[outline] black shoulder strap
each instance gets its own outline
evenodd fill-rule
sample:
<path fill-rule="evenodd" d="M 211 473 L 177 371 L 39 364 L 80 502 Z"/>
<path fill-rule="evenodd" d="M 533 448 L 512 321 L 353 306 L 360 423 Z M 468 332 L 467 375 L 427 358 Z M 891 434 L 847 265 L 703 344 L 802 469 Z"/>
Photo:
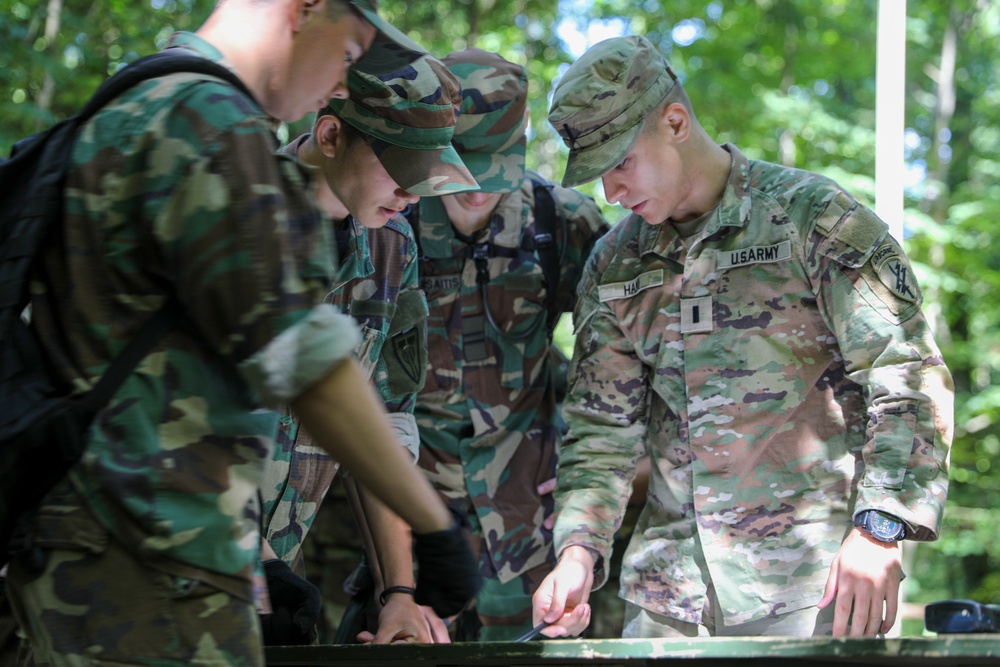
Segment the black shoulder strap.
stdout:
<path fill-rule="evenodd" d="M 556 220 L 557 214 L 552 184 L 534 175 L 530 175 L 532 183 L 535 206 L 534 214 L 535 220 L 535 246 L 546 282 L 545 308 L 549 315 L 548 327 L 550 331 L 555 327 L 559 314 L 555 312 L 556 294 L 558 290 L 560 274 L 560 244 L 556 231 Z M 567 241 L 563 237 L 562 244 Z"/>
<path fill-rule="evenodd" d="M 167 301 L 142 327 L 138 333 L 112 361 L 108 368 L 96 384 L 85 396 L 82 401 L 97 411 L 101 409 L 107 404 L 124 381 L 161 338 L 174 326 L 183 313 L 183 307 L 175 296 L 169 296 Z"/>
<path fill-rule="evenodd" d="M 253 95 L 241 80 L 229 69 L 206 58 L 187 53 L 179 49 L 169 49 L 139 59 L 124 68 L 105 81 L 79 113 L 78 118 L 81 123 L 126 91 L 143 81 L 175 73 L 184 72 L 199 73 L 219 78 L 231 84 L 257 104 Z"/>

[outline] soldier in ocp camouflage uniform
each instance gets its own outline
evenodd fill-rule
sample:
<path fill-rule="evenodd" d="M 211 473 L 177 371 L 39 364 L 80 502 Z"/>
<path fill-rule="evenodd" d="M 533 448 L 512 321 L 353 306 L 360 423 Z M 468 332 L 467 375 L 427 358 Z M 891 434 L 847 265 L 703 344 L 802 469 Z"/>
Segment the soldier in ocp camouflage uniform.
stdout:
<path fill-rule="evenodd" d="M 416 414 L 421 438 L 420 464 L 448 502 L 468 515 L 479 550 L 485 584 L 476 601 L 476 613 L 453 624 L 453 638 L 461 640 L 510 640 L 530 627 L 530 595 L 553 564 L 551 533 L 543 524 L 553 509 L 551 494 L 541 487 L 554 478 L 558 440 L 550 352 L 553 317 L 573 307 L 574 289 L 593 243 L 608 227 L 593 201 L 571 190 L 553 187 L 560 262 L 559 285 L 547 285 L 536 249 L 536 206 L 532 184 L 524 172 L 527 86 L 525 69 L 483 50 L 466 49 L 443 59 L 462 84 L 463 98 L 454 143 L 482 190 L 420 202 L 418 229 L 421 251 L 421 283 L 429 301 L 428 340 L 429 367 L 425 389 L 419 394 Z M 556 290 L 553 312 L 545 310 L 547 290 Z"/>
<path fill-rule="evenodd" d="M 461 99 L 457 80 L 439 60 L 426 55 L 401 70 L 376 76 L 352 70 L 348 77 L 348 99 L 336 100 L 319 112 L 311 133 L 303 135 L 281 150 L 319 172 L 317 199 L 331 218 L 341 266 L 325 300 L 356 318 L 363 336 L 355 350 L 365 376 L 372 379 L 386 408 L 398 439 L 415 463 L 419 444 L 413 410 L 417 391 L 422 387 L 426 362 L 426 300 L 418 285 L 416 240 L 401 212 L 421 198 L 479 188 L 450 143 L 456 117 L 454 110 Z M 299 572 L 300 549 L 339 465 L 316 444 L 287 409 L 262 487 L 265 537 L 277 556 Z M 373 524 L 380 583 L 375 596 L 388 586 L 414 587 L 409 532 L 399 518 L 384 508 L 364 487 L 357 489 L 364 510 L 360 525 Z M 392 594 L 387 597 L 375 643 L 395 640 L 432 641 L 412 596 Z M 264 638 L 286 644 L 298 639 L 307 642 L 315 635 L 271 637 Z"/>
<path fill-rule="evenodd" d="M 226 0 L 197 33 L 176 33 L 167 45 L 228 65 L 249 85 L 253 99 L 222 80 L 187 72 L 142 82 L 94 115 L 80 130 L 68 171 L 63 232 L 42 258 L 32 286 L 32 323 L 55 372 L 79 393 L 89 389 L 153 313 L 171 298 L 178 300 L 183 315 L 134 370 L 87 431 L 84 457 L 48 495 L 28 521 L 25 549 L 12 557 L 6 584 L 11 604 L 40 664 L 263 665 L 263 654 L 253 598 L 261 537 L 249 514 L 277 429 L 275 412 L 261 408 L 291 403 L 322 445 L 346 464 L 434 545 L 451 540 L 451 514 L 400 450 L 351 353 L 358 336 L 353 321 L 322 300 L 336 267 L 325 227 L 295 160 L 275 157 L 272 118 L 294 121 L 332 95 L 343 95 L 346 70 L 375 41 L 386 49 L 371 62 L 409 61 L 422 50 L 382 23 L 367 0 Z M 467 592 L 431 583 L 430 594 Z"/>
<path fill-rule="evenodd" d="M 653 457 L 648 499 L 623 561 L 620 594 L 627 602 L 625 636 L 831 634 L 873 635 L 893 625 L 901 573 L 898 539 L 936 539 L 947 490 L 947 459 L 952 433 L 953 383 L 920 309 L 921 295 L 902 250 L 880 219 L 833 182 L 815 174 L 748 159 L 733 145 L 718 146 L 698 124 L 682 85 L 649 41 L 635 36 L 601 41 L 566 71 L 555 91 L 549 119 L 571 149 L 563 183 L 569 186 L 602 177 L 606 196 L 634 213 L 599 242 L 586 268 L 575 317 L 577 339 L 564 412 L 569 428 L 558 475 L 556 539 L 560 562 L 535 595 L 535 620 L 557 621 L 545 635 L 577 634 L 587 623 L 589 590 L 602 584 L 614 532 L 622 516 L 636 461 L 645 448 Z"/>

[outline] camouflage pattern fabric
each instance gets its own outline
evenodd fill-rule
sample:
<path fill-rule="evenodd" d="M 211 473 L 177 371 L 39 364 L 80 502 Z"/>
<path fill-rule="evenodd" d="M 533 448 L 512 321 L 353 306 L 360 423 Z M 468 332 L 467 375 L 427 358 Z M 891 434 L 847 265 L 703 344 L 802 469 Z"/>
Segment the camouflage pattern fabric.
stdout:
<path fill-rule="evenodd" d="M 335 269 L 330 235 L 308 192 L 304 175 L 292 159 L 274 157 L 276 145 L 268 117 L 245 96 L 221 81 L 179 73 L 138 85 L 87 122 L 76 143 L 66 191 L 67 220 L 62 245 L 54 245 L 45 258 L 34 285 L 33 320 L 47 354 L 62 377 L 81 391 L 89 387 L 171 292 L 181 301 L 187 315 L 139 365 L 91 427 L 83 460 L 69 473 L 84 505 L 125 549 L 141 555 L 146 566 L 173 575 L 195 577 L 238 597 L 249 594 L 251 577 L 259 565 L 259 529 L 253 518 L 258 486 L 273 445 L 278 415 L 262 407 L 284 405 L 352 352 L 358 331 L 353 321 L 322 301 Z M 179 33 L 169 43 L 221 62 L 218 51 L 193 34 Z M 75 527 L 68 521 L 62 529 L 71 534 Z"/>
<path fill-rule="evenodd" d="M 417 392 L 423 383 L 426 360 L 426 331 L 427 303 L 418 285 L 416 241 L 409 225 L 402 216 L 395 216 L 382 228 L 368 229 L 351 218 L 336 224 L 335 235 L 341 264 L 326 300 L 353 316 L 362 330 L 362 340 L 354 350 L 366 375 L 371 378 L 387 410 L 398 439 L 416 459 L 419 442 L 413 413 Z M 296 568 L 300 548 L 340 465 L 314 443 L 310 435 L 301 427 L 287 407 L 282 416 L 275 450 L 261 487 L 265 520 L 265 535 L 277 556 Z"/>
<path fill-rule="evenodd" d="M 224 667 L 263 665 L 262 639 L 255 609 L 248 595 L 237 596 L 192 576 L 183 576 L 150 569 L 145 560 L 120 544 L 77 500 L 70 484 L 65 481 L 50 494 L 50 505 L 37 516 L 32 550 L 12 560 L 7 584 L 15 616 L 31 638 L 38 664 L 75 665 L 105 664 L 185 667 L 192 664 Z"/>
<path fill-rule="evenodd" d="M 462 100 L 459 82 L 442 62 L 426 55 L 401 69 L 376 75 L 353 68 L 348 73 L 349 96 L 345 99 L 331 99 L 328 108 L 338 117 L 367 136 L 373 150 L 386 171 L 402 189 L 419 196 L 436 196 L 480 189 L 452 144 L 456 121 L 456 109 Z"/>
<path fill-rule="evenodd" d="M 493 53 L 474 48 L 448 54 L 442 61 L 457 77 L 464 89 L 453 142 L 463 161 L 484 192 L 510 192 L 518 189 L 524 180 L 527 118 L 526 114 L 528 83 L 526 69 Z"/>
<path fill-rule="evenodd" d="M 566 187 L 573 187 L 597 178 L 623 160 L 635 144 L 644 125 L 645 118 L 666 96 L 678 81 L 676 75 L 653 44 L 643 36 L 630 35 L 602 41 L 586 51 L 560 79 L 553 93 L 549 121 L 570 149 L 562 184 Z"/>
<path fill-rule="evenodd" d="M 622 564 L 621 597 L 653 612 L 693 623 L 700 623 L 708 584 L 715 584 L 724 623 L 738 624 L 815 605 L 821 597 L 831 562 L 858 511 L 875 508 L 904 519 L 914 540 L 936 538 L 948 486 L 947 459 L 952 433 L 953 390 L 949 373 L 920 310 L 921 296 L 905 256 L 881 220 L 827 178 L 746 158 L 734 146 L 726 145 L 734 161 L 720 205 L 703 215 L 704 231 L 685 245 L 671 224 L 651 225 L 632 215 L 597 243 L 579 287 L 576 347 L 564 412 L 570 431 L 562 451 L 557 491 L 556 548 L 579 544 L 595 548 L 606 560 L 626 503 L 634 465 L 645 449 L 653 456 L 648 499 Z"/>
<path fill-rule="evenodd" d="M 484 577 L 507 583 L 529 571 L 550 568 L 553 563 L 551 533 L 541 525 L 553 509 L 551 496 L 539 497 L 535 486 L 554 477 L 557 452 L 555 402 L 548 351 L 552 339 L 544 306 L 546 286 L 534 247 L 535 220 L 531 181 L 526 179 L 519 189 L 502 197 L 490 223 L 474 240 L 458 237 L 441 202 L 435 199 L 420 202 L 418 230 L 421 248 L 420 279 L 429 304 L 427 381 L 417 400 L 416 415 L 421 439 L 420 464 L 446 500 L 461 509 L 474 508 L 484 545 L 480 551 Z M 567 220 L 563 257 L 556 301 L 560 313 L 572 309 L 576 284 L 595 239 L 608 227 L 593 201 L 575 192 L 555 187 L 556 212 Z M 501 332 L 488 324 L 472 252 L 474 246 L 493 249 L 485 267 L 487 304 Z M 523 603 L 529 605 L 531 591 L 527 591 Z"/>

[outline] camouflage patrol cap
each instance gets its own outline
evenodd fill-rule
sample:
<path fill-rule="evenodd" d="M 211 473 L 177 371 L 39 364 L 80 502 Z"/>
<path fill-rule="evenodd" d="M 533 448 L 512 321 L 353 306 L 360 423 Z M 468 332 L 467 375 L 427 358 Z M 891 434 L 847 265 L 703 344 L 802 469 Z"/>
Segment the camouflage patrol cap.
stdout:
<path fill-rule="evenodd" d="M 351 66 L 362 71 L 376 74 L 398 70 L 423 55 L 427 54 L 426 50 L 378 15 L 377 10 L 377 0 L 348 0 L 349 4 L 366 20 L 374 26 L 377 32 L 372 44 L 363 56 Z"/>
<path fill-rule="evenodd" d="M 600 177 L 624 159 L 635 144 L 642 129 L 644 118 L 667 96 L 678 78 L 651 42 L 641 36 L 625 36 L 602 41 L 592 47 L 566 71 L 556 87 L 548 119 L 570 148 L 570 152 L 562 185 L 572 187 Z"/>
<path fill-rule="evenodd" d="M 348 99 L 332 99 L 328 106 L 337 116 L 370 138 L 370 144 L 383 167 L 402 189 L 419 196 L 437 196 L 478 189 L 478 185 L 451 144 L 456 121 L 456 110 L 461 98 L 458 82 L 441 61 L 426 54 L 395 72 L 377 75 L 367 73 L 351 68 L 348 74 Z"/>
<path fill-rule="evenodd" d="M 527 75 L 524 67 L 508 61 L 497 54 L 473 48 L 450 53 L 443 61 L 457 78 L 462 87 L 462 101 L 453 143 L 462 159 L 484 192 L 510 192 L 519 188 L 524 178 L 527 119 L 525 113 L 527 101 Z"/>

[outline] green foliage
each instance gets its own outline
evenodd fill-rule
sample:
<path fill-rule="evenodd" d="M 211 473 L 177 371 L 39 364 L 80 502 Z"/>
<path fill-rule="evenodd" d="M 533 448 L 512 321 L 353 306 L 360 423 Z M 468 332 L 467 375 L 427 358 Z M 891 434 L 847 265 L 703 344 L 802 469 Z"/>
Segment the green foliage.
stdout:
<path fill-rule="evenodd" d="M 688 89 L 701 122 L 716 140 L 734 142 L 749 155 L 830 175 L 868 204 L 873 200 L 876 0 L 559 0 L 380 0 L 380 12 L 438 56 L 472 45 L 491 50 L 528 67 L 531 88 L 529 166 L 558 181 L 566 150 L 546 120 L 551 87 L 574 57 L 573 45 L 562 39 L 576 29 L 585 37 L 588 26 L 647 35 L 666 54 Z M 995 241 L 1000 213 L 1000 58 L 1000 2 L 926 0 L 908 4 L 906 96 L 907 164 L 927 172 L 907 190 L 906 245 L 925 292 L 925 304 L 956 382 L 955 438 L 951 459 L 951 491 L 940 541 L 918 547 L 905 584 L 913 600 L 965 597 L 1000 603 L 1000 409 L 1000 244 Z M 47 1 L 0 0 L 0 155 L 16 140 L 76 110 L 104 78 L 123 64 L 160 47 L 174 29 L 194 29 L 204 20 L 214 3 L 189 0 L 63 0 L 58 32 L 52 40 L 45 38 Z M 938 87 L 950 80 L 943 48 L 952 34 L 955 42 L 954 95 Z M 580 188 L 599 201 L 611 223 L 621 219 L 623 211 L 604 202 L 599 182 Z M 569 349 L 573 330 L 566 321 L 557 330 L 560 347 Z"/>
<path fill-rule="evenodd" d="M 161 48 L 174 29 L 195 29 L 208 15 L 212 3 L 189 0 L 153 0 L 149 4 L 127 0 L 63 0 L 58 16 L 49 16 L 48 9 L 53 3 L 24 0 L 0 0 L 0 42 L 5 46 L 0 52 L 0 115 L 5 121 L 0 127 L 0 154 L 7 155 L 13 142 L 77 111 L 103 80 L 125 64 Z"/>

